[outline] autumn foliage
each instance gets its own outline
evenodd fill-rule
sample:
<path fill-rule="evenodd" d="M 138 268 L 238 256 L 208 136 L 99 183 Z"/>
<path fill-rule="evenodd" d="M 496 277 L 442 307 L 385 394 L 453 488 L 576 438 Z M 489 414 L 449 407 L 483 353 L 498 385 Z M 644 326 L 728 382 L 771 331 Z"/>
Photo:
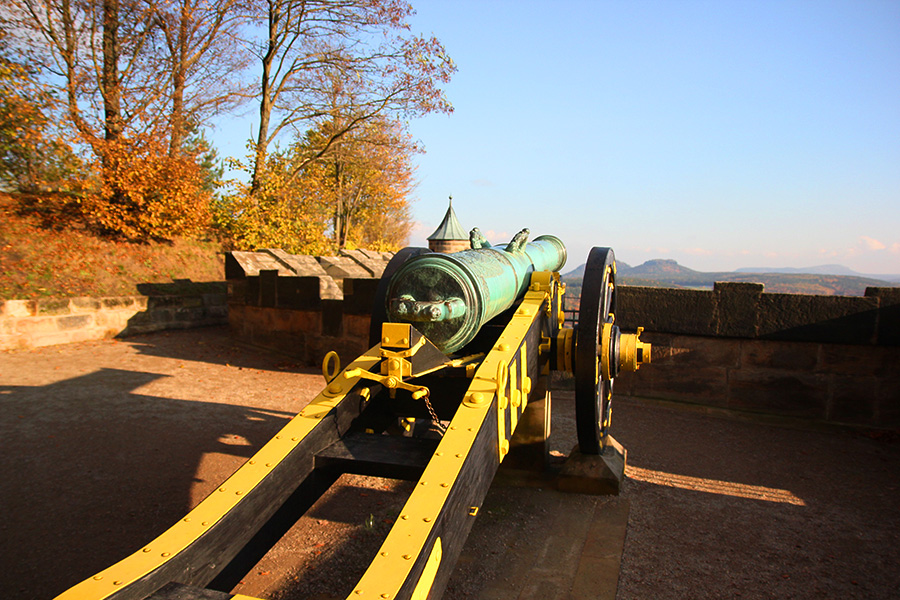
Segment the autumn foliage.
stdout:
<path fill-rule="evenodd" d="M 291 252 L 326 253 L 357 246 L 394 250 L 405 243 L 411 227 L 409 206 L 415 185 L 412 158 L 419 150 L 409 138 L 405 120 L 433 112 L 453 111 L 441 88 L 456 69 L 437 38 L 411 35 L 408 19 L 415 11 L 405 0 L 225 0 L 214 3 L 197 0 L 14 0 L 0 15 L 0 183 L 7 189 L 57 195 L 52 198 L 98 233 L 121 240 L 142 241 L 215 234 L 235 248 L 281 247 Z M 211 117 L 255 101 L 259 115 L 242 178 L 222 187 L 212 155 L 192 142 Z"/>
<path fill-rule="evenodd" d="M 203 178 L 196 158 L 191 155 L 170 156 L 165 145 L 151 140 L 140 144 L 119 143 L 107 144 L 103 151 L 102 159 L 105 166 L 101 188 L 85 195 L 84 212 L 101 231 L 134 240 L 158 238 L 169 239 L 180 236 L 193 236 L 205 230 L 210 222 L 209 207 L 210 193 L 203 189 Z"/>

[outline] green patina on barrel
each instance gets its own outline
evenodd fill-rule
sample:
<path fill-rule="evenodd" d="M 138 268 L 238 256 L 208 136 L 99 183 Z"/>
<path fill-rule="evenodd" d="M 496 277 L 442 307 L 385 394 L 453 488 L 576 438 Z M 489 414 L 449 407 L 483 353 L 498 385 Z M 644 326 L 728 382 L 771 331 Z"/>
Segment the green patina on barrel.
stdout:
<path fill-rule="evenodd" d="M 387 313 L 389 322 L 410 322 L 444 353 L 451 353 L 463 347 L 474 338 L 480 328 L 492 318 L 511 307 L 527 290 L 533 271 L 559 271 L 566 262 L 566 248 L 556 236 L 542 235 L 519 250 L 508 251 L 506 246 L 467 250 L 451 254 L 430 253 L 415 257 L 406 262 L 391 279 L 387 296 Z"/>

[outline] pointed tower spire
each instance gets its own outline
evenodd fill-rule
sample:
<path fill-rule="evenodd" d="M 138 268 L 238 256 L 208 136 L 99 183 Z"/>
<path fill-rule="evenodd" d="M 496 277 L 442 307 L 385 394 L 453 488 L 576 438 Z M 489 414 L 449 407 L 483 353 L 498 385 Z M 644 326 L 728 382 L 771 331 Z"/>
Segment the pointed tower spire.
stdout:
<path fill-rule="evenodd" d="M 429 247 L 432 251 L 449 253 L 467 249 L 469 245 L 468 235 L 460 223 L 452 206 L 452 194 L 449 198 L 449 207 L 441 223 L 435 231 L 427 238 L 429 242 Z"/>

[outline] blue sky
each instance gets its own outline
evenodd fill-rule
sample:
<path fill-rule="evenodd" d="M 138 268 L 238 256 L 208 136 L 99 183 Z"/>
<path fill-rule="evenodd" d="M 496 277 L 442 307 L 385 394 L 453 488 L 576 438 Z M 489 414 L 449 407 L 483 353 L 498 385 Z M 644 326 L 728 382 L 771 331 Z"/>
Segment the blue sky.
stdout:
<path fill-rule="evenodd" d="M 900 273 L 900 1 L 642 1 L 479 2 L 414 0 L 413 32 L 437 35 L 460 69 L 446 90 L 456 112 L 412 121 L 411 130 L 427 151 L 418 158 L 418 185 L 413 212 L 418 223 L 410 243 L 421 246 L 443 217 L 449 194 L 464 228 L 477 226 L 498 244 L 525 226 L 535 235 L 551 232 L 567 242 L 570 269 L 584 261 L 591 246 L 613 246 L 619 260 L 635 265 L 652 258 L 673 258 L 691 268 L 709 271 L 761 266 L 810 266 L 837 262 L 863 273 Z M 242 154 L 235 127 L 221 127 L 212 134 L 224 154 Z"/>

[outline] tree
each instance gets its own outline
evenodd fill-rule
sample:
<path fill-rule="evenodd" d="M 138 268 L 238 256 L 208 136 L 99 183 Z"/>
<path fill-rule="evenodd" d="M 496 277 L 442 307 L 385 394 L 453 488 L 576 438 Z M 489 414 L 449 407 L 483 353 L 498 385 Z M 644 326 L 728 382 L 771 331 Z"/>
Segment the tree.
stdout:
<path fill-rule="evenodd" d="M 0 178 L 8 188 L 31 192 L 43 189 L 66 190 L 80 187 L 82 167 L 80 161 L 63 138 L 58 135 L 51 126 L 56 106 L 54 99 L 40 82 L 38 68 L 28 61 L 27 56 L 17 55 L 10 51 L 8 33 L 0 27 Z"/>
<path fill-rule="evenodd" d="M 332 243 L 336 249 L 358 245 L 365 240 L 366 244 L 399 245 L 405 242 L 411 225 L 408 213 L 408 198 L 415 185 L 412 158 L 419 149 L 412 141 L 403 122 L 382 117 L 370 120 L 334 141 L 327 153 L 306 165 L 299 180 L 304 188 L 314 191 L 330 214 Z M 333 137 L 335 130 L 344 126 L 341 122 L 328 121 L 307 135 L 293 149 L 294 155 L 306 156 L 322 146 L 325 140 Z"/>
<path fill-rule="evenodd" d="M 327 135 L 319 137 L 315 146 L 307 145 L 304 154 L 294 153 L 288 177 L 296 178 L 307 165 L 326 154 L 337 140 L 374 119 L 388 115 L 415 116 L 435 111 L 451 112 L 452 108 L 439 86 L 448 81 L 456 68 L 437 39 L 406 35 L 409 26 L 406 20 L 414 11 L 404 0 L 261 0 L 263 12 L 257 19 L 267 35 L 256 51 L 261 64 L 259 95 L 260 123 L 254 146 L 255 155 L 251 173 L 252 191 L 259 187 L 270 145 L 284 130 L 302 132 L 324 122 L 331 122 Z"/>
<path fill-rule="evenodd" d="M 173 3 L 157 3 L 158 18 L 157 22 L 163 34 L 168 71 L 171 75 L 170 140 L 170 155 L 174 156 L 183 150 L 184 141 L 208 114 L 229 110 L 238 104 L 247 93 L 236 83 L 234 74 L 240 72 L 249 63 L 249 56 L 238 51 L 239 30 L 245 19 L 239 10 L 244 7 L 236 0 L 222 0 L 216 3 L 205 0 L 179 0 Z"/>
<path fill-rule="evenodd" d="M 201 149 L 184 142 L 209 110 L 228 104 L 234 96 L 225 84 L 204 86 L 198 79 L 215 75 L 218 81 L 226 81 L 221 72 L 239 64 L 224 50 L 234 47 L 235 0 L 224 0 L 212 7 L 197 0 L 181 0 L 176 7 L 157 0 L 14 0 L 20 46 L 29 41 L 37 50 L 34 55 L 45 76 L 45 82 L 61 100 L 65 117 L 62 126 L 92 151 L 100 182 L 83 204 L 91 223 L 104 232 L 134 239 L 179 235 L 203 226 L 210 196 L 196 162 Z"/>
<path fill-rule="evenodd" d="M 268 154 L 266 164 L 259 177 L 256 189 L 252 192 L 250 184 L 239 181 L 233 182 L 234 191 L 213 201 L 213 220 L 218 230 L 222 232 L 230 247 L 240 250 L 252 250 L 269 247 L 281 248 L 291 253 L 318 255 L 330 253 L 331 248 L 326 235 L 328 219 L 327 207 L 321 202 L 317 191 L 313 186 L 287 184 L 286 179 L 288 160 L 285 153 L 276 151 Z M 235 162 L 232 166 L 249 172 L 251 165 Z"/>

